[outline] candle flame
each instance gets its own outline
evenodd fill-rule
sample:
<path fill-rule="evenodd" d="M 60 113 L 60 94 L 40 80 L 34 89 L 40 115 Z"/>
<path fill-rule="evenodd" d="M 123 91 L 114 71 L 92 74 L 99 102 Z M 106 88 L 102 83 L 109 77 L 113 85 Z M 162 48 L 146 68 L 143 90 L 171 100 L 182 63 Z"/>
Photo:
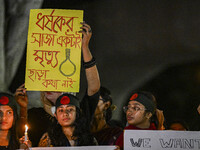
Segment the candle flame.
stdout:
<path fill-rule="evenodd" d="M 26 126 L 25 124 L 25 132 L 27 132 L 28 128 L 27 124 Z"/>

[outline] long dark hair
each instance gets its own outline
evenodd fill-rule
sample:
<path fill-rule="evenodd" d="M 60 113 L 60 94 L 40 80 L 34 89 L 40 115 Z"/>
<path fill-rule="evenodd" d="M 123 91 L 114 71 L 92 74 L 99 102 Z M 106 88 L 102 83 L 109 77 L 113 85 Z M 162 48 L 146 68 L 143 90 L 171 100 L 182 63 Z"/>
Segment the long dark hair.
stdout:
<path fill-rule="evenodd" d="M 13 117 L 13 122 L 12 126 L 9 130 L 10 137 L 9 142 L 8 149 L 10 150 L 14 150 L 19 148 L 19 142 L 16 130 L 16 125 L 18 117 L 17 114 L 17 108 L 12 106 L 8 106 L 12 108 L 14 116 Z"/>
<path fill-rule="evenodd" d="M 18 137 L 16 134 L 16 125 L 14 126 L 10 129 L 10 136 L 9 145 L 8 146 L 9 150 L 14 150 L 19 148 L 19 144 Z"/>
<path fill-rule="evenodd" d="M 89 126 L 86 125 L 88 124 L 86 118 L 83 117 L 81 112 L 79 108 L 77 106 L 76 109 L 76 118 L 72 126 L 76 127 L 73 133 L 72 138 L 76 139 L 77 145 L 75 146 L 81 146 L 96 145 L 96 143 L 94 141 L 94 137 L 90 134 L 89 130 Z M 52 145 L 55 146 L 70 146 L 69 142 L 67 138 L 64 134 L 61 126 L 56 119 L 55 117 L 52 124 L 53 125 L 49 128 L 48 132 L 51 142 Z"/>
<path fill-rule="evenodd" d="M 112 99 L 110 90 L 109 90 L 106 88 L 101 86 L 100 89 L 100 95 L 103 99 L 104 103 L 105 102 L 109 101 L 110 102 L 110 106 L 112 105 Z M 112 111 L 111 107 L 110 107 L 108 107 L 106 111 L 105 110 L 104 114 L 107 124 L 109 122 L 112 117 Z"/>
<path fill-rule="evenodd" d="M 150 119 L 150 123 L 154 123 L 157 129 L 158 127 L 159 122 L 156 114 L 157 102 L 155 97 L 151 92 L 145 91 L 140 91 L 140 92 L 150 99 L 155 105 L 155 107 L 153 111 L 152 113 L 151 111 L 152 115 Z M 148 110 L 149 109 L 145 110 L 145 114 L 151 112 Z"/>
<path fill-rule="evenodd" d="M 144 113 L 144 117 L 147 113 L 152 113 L 152 115 L 150 119 L 149 120 L 150 123 L 154 123 L 157 129 L 158 127 L 159 122 L 157 117 L 156 114 L 157 102 L 155 97 L 151 92 L 145 91 L 133 91 L 129 97 L 130 100 L 130 96 L 131 98 L 134 93 L 135 93 L 143 95 L 151 101 L 152 101 L 155 107 L 154 106 L 153 110 L 149 110 L 145 107 L 146 109 Z M 127 101 L 127 105 L 129 102 L 130 101 Z"/>
<path fill-rule="evenodd" d="M 4 104 L 1 106 L 9 106 L 13 111 L 13 121 L 12 126 L 9 130 L 9 134 L 10 136 L 8 148 L 10 150 L 14 150 L 19 148 L 19 142 L 16 130 L 17 120 L 18 120 L 17 109 L 17 105 L 13 95 L 9 93 L 1 92 L 0 93 L 0 97 L 4 97 L 4 96 L 8 98 L 10 100 L 6 103 L 8 104 Z"/>

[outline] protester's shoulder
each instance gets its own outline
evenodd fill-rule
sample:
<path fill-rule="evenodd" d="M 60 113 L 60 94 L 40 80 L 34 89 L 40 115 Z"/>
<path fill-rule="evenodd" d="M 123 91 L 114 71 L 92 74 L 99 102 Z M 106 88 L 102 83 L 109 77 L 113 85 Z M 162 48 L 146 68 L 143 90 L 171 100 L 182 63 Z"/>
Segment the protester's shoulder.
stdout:
<path fill-rule="evenodd" d="M 84 103 L 89 103 L 94 102 L 97 103 L 95 102 L 99 100 L 100 93 L 99 92 L 99 91 L 95 93 L 94 94 L 89 96 L 87 93 L 87 91 L 86 91 L 84 96 L 81 101 L 81 105 L 86 104 Z"/>
<path fill-rule="evenodd" d="M 113 133 L 121 133 L 123 130 L 123 128 L 119 127 L 115 126 L 117 127 L 112 127 L 111 130 Z"/>

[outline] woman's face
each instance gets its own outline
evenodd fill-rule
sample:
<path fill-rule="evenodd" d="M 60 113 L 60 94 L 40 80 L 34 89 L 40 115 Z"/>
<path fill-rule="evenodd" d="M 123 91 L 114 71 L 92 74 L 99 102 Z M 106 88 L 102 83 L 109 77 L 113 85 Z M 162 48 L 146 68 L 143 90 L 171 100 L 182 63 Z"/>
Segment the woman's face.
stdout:
<path fill-rule="evenodd" d="M 45 97 L 54 104 L 55 104 L 56 101 L 59 96 L 63 94 L 62 92 L 51 92 L 48 91 L 44 92 Z"/>
<path fill-rule="evenodd" d="M 72 105 L 61 105 L 61 106 L 57 108 L 55 116 L 57 119 L 59 123 L 62 127 L 72 126 L 76 118 L 76 107 Z"/>
<path fill-rule="evenodd" d="M 6 105 L 2 106 L 0 106 L 0 130 L 9 130 L 12 126 L 14 118 L 14 113 L 11 107 Z"/>
<path fill-rule="evenodd" d="M 130 101 L 128 105 L 128 108 L 126 112 L 126 116 L 128 124 L 133 125 L 137 127 L 141 127 L 145 124 L 146 124 L 147 119 L 148 120 L 145 116 L 145 109 L 144 105 L 136 101 Z"/>
<path fill-rule="evenodd" d="M 105 102 L 103 101 L 101 96 L 100 95 L 99 100 L 95 111 L 95 115 L 100 115 L 101 114 L 110 107 L 111 104 L 110 101 Z"/>

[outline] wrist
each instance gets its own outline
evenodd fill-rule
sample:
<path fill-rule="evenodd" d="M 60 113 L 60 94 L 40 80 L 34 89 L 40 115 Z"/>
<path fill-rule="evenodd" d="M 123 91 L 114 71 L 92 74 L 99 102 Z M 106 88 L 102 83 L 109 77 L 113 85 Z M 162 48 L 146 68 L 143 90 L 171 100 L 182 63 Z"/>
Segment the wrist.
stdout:
<path fill-rule="evenodd" d="M 25 106 L 21 105 L 20 108 L 20 110 L 27 110 L 27 106 Z"/>
<path fill-rule="evenodd" d="M 20 117 L 27 117 L 27 107 L 22 107 L 24 108 L 20 108 Z"/>
<path fill-rule="evenodd" d="M 93 58 L 91 60 L 87 62 L 83 62 L 83 67 L 86 69 L 90 68 L 96 65 L 96 61 L 95 57 L 91 57 Z"/>

